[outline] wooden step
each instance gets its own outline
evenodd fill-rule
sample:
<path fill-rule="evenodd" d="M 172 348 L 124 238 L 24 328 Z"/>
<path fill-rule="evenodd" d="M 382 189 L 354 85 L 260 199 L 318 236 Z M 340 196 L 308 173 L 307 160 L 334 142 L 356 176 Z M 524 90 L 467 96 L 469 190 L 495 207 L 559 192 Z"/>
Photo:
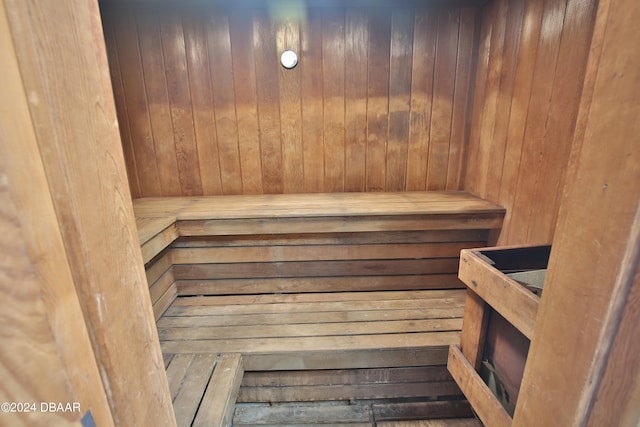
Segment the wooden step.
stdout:
<path fill-rule="evenodd" d="M 204 426 L 213 427 L 226 427 L 231 421 L 234 407 L 244 372 L 241 354 L 208 354 L 164 354 L 167 365 L 167 377 L 171 394 L 178 427 Z"/>

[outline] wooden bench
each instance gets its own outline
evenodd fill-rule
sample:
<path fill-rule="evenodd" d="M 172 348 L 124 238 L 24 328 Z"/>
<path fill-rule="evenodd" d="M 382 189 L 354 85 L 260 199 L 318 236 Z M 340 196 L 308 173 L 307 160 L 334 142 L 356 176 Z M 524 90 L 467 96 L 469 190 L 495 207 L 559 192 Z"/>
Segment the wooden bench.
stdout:
<path fill-rule="evenodd" d="M 135 199 L 134 206 L 142 250 L 156 318 L 166 309 L 177 295 L 228 295 L 251 294 L 464 288 L 456 276 L 460 249 L 486 246 L 492 233 L 501 227 L 504 210 L 498 206 L 463 192 L 409 192 L 405 193 L 358 193 L 155 198 Z"/>
<path fill-rule="evenodd" d="M 174 355 L 165 353 L 165 366 L 177 424 L 178 426 L 209 427 L 226 427 L 232 419 L 234 407 L 244 372 L 242 364 L 242 358 L 240 354 L 213 354 L 209 353 L 195 354 L 182 354 Z"/>
<path fill-rule="evenodd" d="M 137 199 L 133 202 L 162 351 L 179 359 L 196 355 L 241 354 L 247 382 L 241 389 L 238 402 L 260 402 L 265 398 L 286 402 L 295 399 L 306 401 L 398 398 L 456 402 L 463 396 L 446 370 L 448 346 L 459 342 L 464 306 L 464 286 L 457 277 L 460 250 L 486 246 L 502 223 L 503 208 L 463 192 L 417 192 L 194 197 Z M 305 373 L 320 369 L 331 384 L 310 384 L 305 388 L 290 385 L 308 380 Z M 393 368 L 401 380 L 382 383 L 365 380 Z M 257 376 L 265 375 L 263 387 L 251 387 Z M 364 382 L 345 385 L 345 376 Z M 450 411 L 465 414 L 455 404 Z"/>

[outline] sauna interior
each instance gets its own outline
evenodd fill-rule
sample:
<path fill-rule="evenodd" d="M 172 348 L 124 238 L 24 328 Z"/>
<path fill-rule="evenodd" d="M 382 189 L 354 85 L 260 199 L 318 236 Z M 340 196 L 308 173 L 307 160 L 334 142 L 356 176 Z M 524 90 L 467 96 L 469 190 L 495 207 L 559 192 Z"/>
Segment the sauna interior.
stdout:
<path fill-rule="evenodd" d="M 487 426 L 640 426 L 640 344 L 635 327 L 640 320 L 640 146 L 638 142 L 640 61 L 636 30 L 640 9 L 634 0 L 165 0 L 75 0 L 57 2 L 2 0 L 0 23 L 2 89 L 0 123 L 0 285 L 2 289 L 0 365 L 0 425 L 149 426 L 373 426 L 386 427 Z M 499 257 L 519 250 L 526 264 L 545 252 L 542 298 L 518 285 L 515 294 L 497 281 Z M 494 388 L 478 372 L 486 354 L 496 359 L 495 376 L 504 380 L 508 403 L 499 403 Z M 289 69 L 280 62 L 283 51 L 295 51 L 298 63 Z"/>

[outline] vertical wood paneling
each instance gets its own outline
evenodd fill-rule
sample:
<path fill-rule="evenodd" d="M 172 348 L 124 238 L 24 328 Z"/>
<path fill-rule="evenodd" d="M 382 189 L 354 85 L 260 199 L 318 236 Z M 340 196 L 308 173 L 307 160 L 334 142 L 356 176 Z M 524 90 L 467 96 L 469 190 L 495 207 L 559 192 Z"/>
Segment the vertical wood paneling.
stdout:
<path fill-rule="evenodd" d="M 192 103 L 195 136 L 201 184 L 203 195 L 211 195 L 222 194 L 222 189 L 217 140 L 215 115 L 213 107 L 212 88 L 210 70 L 210 61 L 204 27 L 204 18 L 193 12 L 184 15 L 183 22 L 187 63 Z"/>
<path fill-rule="evenodd" d="M 403 9 L 395 9 L 392 14 L 391 38 L 390 45 L 389 108 L 388 140 L 386 156 L 387 160 L 387 169 L 385 187 L 386 191 L 402 191 L 405 187 L 407 165 L 409 133 L 411 78 L 412 69 L 411 65 L 412 53 L 412 45 L 414 17 L 410 10 Z"/>
<path fill-rule="evenodd" d="M 242 184 L 243 194 L 263 194 L 262 175 L 262 167 L 260 151 L 260 141 L 258 117 L 255 61 L 254 56 L 252 30 L 252 22 L 244 16 L 243 12 L 236 11 L 230 15 L 229 22 L 231 41 L 237 117 L 240 159 L 242 172 Z"/>
<path fill-rule="evenodd" d="M 348 60 L 348 64 L 345 68 L 345 140 L 349 142 L 346 146 L 345 165 L 345 191 L 365 191 L 366 173 L 364 158 L 366 159 L 367 94 L 368 40 L 369 36 L 368 17 L 364 11 L 356 9 L 348 9 L 346 13 L 345 32 L 345 56 Z"/>
<path fill-rule="evenodd" d="M 280 136 L 282 144 L 283 156 L 283 173 L 284 185 L 283 189 L 285 193 L 301 193 L 304 188 L 302 133 L 300 91 L 300 68 L 287 69 L 279 67 L 278 76 L 279 82 L 281 130 Z M 278 55 L 289 49 L 299 53 L 300 38 L 299 22 L 287 19 L 287 21 L 279 23 L 277 27 L 277 37 L 276 42 Z"/>
<path fill-rule="evenodd" d="M 505 149 L 513 96 L 513 86 L 515 78 L 519 36 L 519 32 L 522 26 L 522 9 L 524 1 L 510 1 L 500 9 L 499 21 L 504 21 L 504 36 L 502 44 L 502 54 L 500 77 L 495 102 L 496 113 L 491 134 L 492 143 L 490 154 L 487 160 L 486 178 L 482 180 L 487 197 L 495 200 L 499 196 L 500 186 L 492 184 L 499 181 L 503 168 L 505 156 Z M 488 187 L 487 182 L 493 183 Z"/>
<path fill-rule="evenodd" d="M 279 60 L 276 47 L 276 41 L 275 24 L 271 23 L 266 13 L 262 11 L 256 13 L 253 23 L 253 36 L 255 59 L 259 124 L 260 134 L 260 144 L 262 160 L 263 185 L 265 193 L 283 193 L 282 150 L 280 137 L 279 97 L 278 90 L 279 84 L 278 75 Z"/>
<path fill-rule="evenodd" d="M 468 108 L 470 104 L 469 89 L 472 77 L 473 56 L 474 52 L 473 46 L 467 42 L 474 38 L 476 16 L 475 9 L 468 7 L 462 9 L 460 13 L 460 22 L 457 53 L 457 59 L 453 105 L 453 115 L 451 125 L 451 132 L 449 148 L 449 158 L 447 170 L 446 190 L 463 190 L 464 155 L 469 132 L 469 119 L 471 115 Z"/>
<path fill-rule="evenodd" d="M 595 0 L 566 1 L 523 0 L 519 1 L 494 0 L 483 12 L 480 50 L 474 99 L 472 130 L 467 153 L 466 189 L 508 208 L 499 244 L 548 243 L 553 239 L 556 219 L 574 130 L 595 14 Z"/>
<path fill-rule="evenodd" d="M 149 103 L 147 98 L 142 67 L 141 55 L 136 23 L 133 15 L 129 14 L 115 18 L 112 27 L 115 34 L 115 43 L 108 46 L 117 53 L 119 60 L 123 89 L 122 93 L 115 91 L 117 106 L 125 105 L 129 125 L 128 129 L 121 128 L 121 135 L 123 130 L 129 132 L 134 153 L 140 187 L 141 196 L 162 196 L 162 190 L 160 185 L 154 144 L 149 115 Z M 124 95 L 124 99 L 117 98 Z M 129 174 L 133 173 L 130 169 Z"/>
<path fill-rule="evenodd" d="M 390 49 L 391 17 L 387 10 L 375 10 L 371 16 L 369 28 L 368 71 L 367 137 L 366 168 L 366 191 L 385 191 L 386 163 L 386 149 L 388 134 L 389 97 Z"/>
<path fill-rule="evenodd" d="M 173 131 L 172 120 L 166 80 L 163 48 L 160 32 L 160 23 L 163 17 L 159 19 L 139 13 L 136 18 L 146 93 L 153 140 L 161 189 L 163 196 L 177 196 L 181 194 L 176 147 Z"/>
<path fill-rule="evenodd" d="M 324 136 L 323 125 L 324 121 L 323 110 L 322 43 L 322 17 L 318 13 L 307 17 L 307 23 L 301 29 L 301 50 L 302 60 L 299 64 L 301 75 L 302 124 L 304 131 L 302 135 L 303 146 L 304 192 L 324 192 Z"/>
<path fill-rule="evenodd" d="M 202 194 L 199 165 L 195 135 L 193 114 L 188 72 L 186 58 L 185 44 L 181 16 L 171 15 L 161 24 L 161 34 L 163 42 L 163 50 L 165 61 L 165 70 L 170 106 L 171 117 L 181 191 L 182 195 L 197 195 Z"/>
<path fill-rule="evenodd" d="M 141 197 L 142 193 L 138 174 L 135 154 L 135 150 L 132 139 L 124 92 L 124 86 L 122 80 L 118 55 L 116 49 L 111 49 L 107 51 L 113 89 L 115 95 L 115 99 L 118 104 L 116 108 L 117 112 L 123 149 L 125 153 L 125 158 L 128 176 L 132 197 Z M 103 29 L 105 35 L 105 39 L 109 40 L 109 44 L 116 44 L 115 33 L 111 25 L 106 25 Z"/>
<path fill-rule="evenodd" d="M 434 11 L 422 10 L 416 13 L 414 28 L 413 59 L 409 145 L 408 150 L 406 184 L 406 190 L 426 190 L 426 176 L 428 161 L 433 93 L 433 76 L 435 60 L 435 45 L 437 34 L 437 15 Z"/>
<path fill-rule="evenodd" d="M 340 192 L 344 190 L 345 142 L 345 23 L 344 14 L 338 9 L 329 9 L 323 13 L 323 32 L 322 36 L 323 48 L 324 131 L 325 167 L 325 191 L 332 192 Z"/>
<path fill-rule="evenodd" d="M 477 7 L 415 5 L 409 2 L 391 6 L 307 7 L 304 18 L 283 14 L 273 15 L 269 9 L 172 4 L 157 8 L 119 3 L 106 6 L 105 24 L 113 28 L 114 37 L 106 37 L 112 59 L 113 78 L 132 190 L 136 196 L 185 194 L 190 195 L 365 191 L 393 191 L 461 188 L 469 133 L 471 70 L 475 44 Z M 286 70 L 279 65 L 279 54 L 290 47 L 298 52 L 299 63 L 293 70 Z"/>
<path fill-rule="evenodd" d="M 427 174 L 427 190 L 445 190 L 446 184 L 453 106 L 458 39 L 459 11 L 444 10 L 439 12 L 438 19 L 438 29 L 434 75 L 434 98 L 433 98 L 428 167 Z"/>
<path fill-rule="evenodd" d="M 223 194 L 242 194 L 242 178 L 240 168 L 240 159 L 238 139 L 238 132 L 236 114 L 236 105 L 234 89 L 234 76 L 232 70 L 231 46 L 228 20 L 226 16 L 215 14 L 209 18 L 207 29 L 207 42 L 209 53 L 211 72 L 211 80 L 213 84 L 213 95 L 219 156 Z"/>
<path fill-rule="evenodd" d="M 560 37 L 562 33 L 564 15 L 566 4 L 566 0 L 560 0 L 552 2 L 545 2 L 538 51 L 532 85 L 532 94 L 528 108 L 528 116 L 525 131 L 522 156 L 522 164 L 528 167 L 527 173 L 519 172 L 518 187 L 512 209 L 512 221 L 526 226 L 511 227 L 508 239 L 519 242 L 546 243 L 551 242 L 551 238 L 546 230 L 530 231 L 529 223 L 534 215 L 540 215 L 544 209 L 540 206 L 533 206 L 532 197 L 537 191 L 540 175 L 550 169 L 557 167 L 566 167 L 566 159 L 555 159 L 547 157 L 543 150 L 546 125 L 551 104 L 551 98 L 559 49 Z"/>

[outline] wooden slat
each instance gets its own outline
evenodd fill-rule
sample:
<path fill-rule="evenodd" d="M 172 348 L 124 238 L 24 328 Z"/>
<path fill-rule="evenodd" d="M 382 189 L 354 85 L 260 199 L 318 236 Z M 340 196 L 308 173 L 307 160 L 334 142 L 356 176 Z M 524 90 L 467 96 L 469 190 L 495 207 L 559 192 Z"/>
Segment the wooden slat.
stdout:
<path fill-rule="evenodd" d="M 459 242 L 476 242 L 476 247 L 486 247 L 477 245 L 488 240 L 488 230 L 463 230 L 396 231 L 392 232 L 348 233 L 312 233 L 281 235 L 216 236 L 204 236 L 197 238 L 181 238 L 172 243 L 172 248 L 205 247 L 262 246 L 307 245 L 347 245 L 401 243 L 430 243 Z"/>
<path fill-rule="evenodd" d="M 540 298 L 515 281 L 507 277 L 500 271 L 490 266 L 472 250 L 463 250 L 461 254 L 459 276 L 469 287 L 475 293 L 492 307 L 528 338 L 532 338 Z"/>
<path fill-rule="evenodd" d="M 445 366 L 425 366 L 421 367 L 406 367 L 382 369 L 328 370 L 317 370 L 266 372 L 247 372 L 243 378 L 242 387 L 281 387 L 325 385 L 372 384 L 395 383 L 400 384 L 412 381 L 444 381 L 452 379 Z"/>
<path fill-rule="evenodd" d="M 193 110 L 194 134 L 197 151 L 197 162 L 199 167 L 202 195 L 223 194 L 222 188 L 218 150 L 218 144 L 215 121 L 211 120 L 211 111 L 213 111 L 213 98 L 211 76 L 209 65 L 210 61 L 205 30 L 205 17 L 194 11 L 185 11 L 183 18 L 183 26 L 187 67 L 189 75 L 189 86 L 191 94 L 191 102 Z"/>
<path fill-rule="evenodd" d="M 471 418 L 467 419 L 464 418 L 460 419 L 444 419 L 436 420 L 438 419 L 417 421 L 398 421 L 377 423 L 376 425 L 380 427 L 482 427 L 482 423 L 475 419 Z"/>
<path fill-rule="evenodd" d="M 258 108 L 259 127 L 263 188 L 265 193 L 281 193 L 283 189 L 283 179 L 282 148 L 280 138 L 280 121 L 278 104 L 279 100 L 278 89 L 279 85 L 277 71 L 279 55 L 275 45 L 276 36 L 274 27 L 266 12 L 245 13 L 253 18 L 253 37 L 256 73 L 256 85 Z"/>
<path fill-rule="evenodd" d="M 202 194 L 199 159 L 197 152 L 197 145 L 194 130 L 194 117 L 188 70 L 187 66 L 185 40 L 181 15 L 169 15 L 161 24 L 162 49 L 169 102 L 171 110 L 171 120 L 178 171 L 179 182 L 181 190 L 180 194 L 186 196 Z"/>
<path fill-rule="evenodd" d="M 268 278 L 212 280 L 180 280 L 176 282 L 179 295 L 218 295 L 241 294 L 279 293 L 310 292 L 335 292 L 358 291 L 371 291 L 393 289 L 455 289 L 464 288 L 464 284 L 458 279 L 455 273 L 450 274 L 375 276 L 287 278 Z"/>
<path fill-rule="evenodd" d="M 179 317 L 163 316 L 158 322 L 158 328 L 178 327 L 185 328 L 193 327 L 197 328 L 204 327 L 240 325 L 266 326 L 274 324 L 293 323 L 299 324 L 325 322 L 329 323 L 345 321 L 360 322 L 388 320 L 403 320 L 433 318 L 449 319 L 462 318 L 463 312 L 463 307 L 448 307 L 444 308 L 410 309 L 383 311 L 364 310 L 352 312 L 340 311 L 306 313 L 278 314 L 255 314 L 228 316 L 189 316 Z"/>
<path fill-rule="evenodd" d="M 426 190 L 426 179 L 428 163 L 429 145 L 429 127 L 431 120 L 433 93 L 433 72 L 435 60 L 435 48 L 437 25 L 437 16 L 435 11 L 423 10 L 416 14 L 414 28 L 413 62 L 411 96 L 411 106 L 408 153 L 407 158 L 407 170 L 406 189 L 410 191 L 421 190 Z"/>
<path fill-rule="evenodd" d="M 366 423 L 365 425 L 369 426 L 371 417 L 371 407 L 364 405 L 342 405 L 338 406 L 309 406 L 305 407 L 295 406 L 291 407 L 285 406 L 263 407 L 239 407 L 233 419 L 233 425 L 243 426 L 250 425 L 291 425 L 311 423 L 336 425 L 342 423 L 352 425 L 355 423 Z"/>
<path fill-rule="evenodd" d="M 372 310 L 371 301 L 341 301 L 319 302 L 288 302 L 277 304 L 236 304 L 219 306 L 215 305 L 199 305 L 173 306 L 167 311 L 167 316 L 200 316 L 204 315 L 245 314 L 290 313 L 345 311 Z M 459 307 L 463 304 L 459 298 L 435 297 L 431 299 L 414 299 L 384 300 L 376 301 L 375 310 L 403 310 L 409 308 L 430 308 Z"/>
<path fill-rule="evenodd" d="M 434 72 L 434 88 L 431 118 L 429 152 L 429 161 L 426 186 L 426 190 L 442 190 L 446 188 L 447 174 L 447 168 L 449 161 L 449 150 L 451 135 L 451 126 L 453 110 L 453 104 L 452 100 L 454 96 L 456 67 L 456 55 L 451 53 L 457 52 L 459 19 L 459 10 L 452 11 L 444 9 L 438 13 L 438 32 Z"/>
<path fill-rule="evenodd" d="M 367 99 L 367 87 L 369 32 L 368 15 L 365 10 L 352 8 L 345 11 L 345 56 L 348 62 L 345 68 L 345 185 L 345 191 L 365 191 L 366 175 L 366 166 L 364 160 L 366 156 Z"/>
<path fill-rule="evenodd" d="M 366 191 L 384 191 L 386 178 L 385 158 L 388 135 L 388 110 L 390 58 L 391 15 L 385 11 L 376 11 L 371 12 L 369 23 L 368 65 L 367 94 L 368 98 L 367 107 L 367 136 L 366 157 Z"/>
<path fill-rule="evenodd" d="M 144 78 L 144 89 L 146 96 L 148 113 L 151 126 L 151 136 L 155 154 L 160 185 L 163 196 L 178 196 L 182 195 L 179 179 L 176 179 L 179 175 L 173 131 L 166 78 L 162 52 L 162 40 L 160 30 L 160 19 L 154 16 L 143 13 L 136 13 L 136 20 L 139 40 L 140 54 Z"/>
<path fill-rule="evenodd" d="M 343 260 L 374 259 L 415 259 L 438 258 L 452 258 L 458 256 L 461 250 L 473 246 L 475 242 L 457 242 L 453 243 L 404 244 L 354 245 L 330 245 L 282 246 L 222 248 L 175 248 L 170 250 L 170 255 L 174 264 L 236 263 L 248 262 L 277 262 L 300 261 Z"/>
<path fill-rule="evenodd" d="M 191 328 L 161 328 L 158 332 L 161 340 L 206 340 L 229 339 L 253 339 L 287 337 L 308 337 L 364 335 L 445 331 L 460 331 L 463 322 L 459 319 L 440 319 L 436 320 L 410 320 L 330 323 L 304 324 L 279 324 L 271 326 L 265 325 L 259 329 L 254 326 L 224 326 Z"/>
<path fill-rule="evenodd" d="M 152 304 L 155 304 L 165 293 L 173 284 L 174 286 L 175 281 L 172 269 L 169 269 L 155 282 L 151 284 L 149 290 Z"/>
<path fill-rule="evenodd" d="M 165 292 L 153 305 L 153 311 L 156 322 L 167 309 L 173 301 L 177 296 L 177 290 L 175 284 L 172 284 Z"/>
<path fill-rule="evenodd" d="M 166 369 L 166 373 L 172 401 L 175 399 L 182 385 L 185 376 L 195 356 L 194 354 L 178 354 L 173 356 L 170 363 Z"/>
<path fill-rule="evenodd" d="M 103 29 L 105 36 L 109 66 L 114 94 L 114 98 L 117 104 L 116 109 L 119 125 L 127 171 L 131 196 L 135 198 L 142 196 L 136 161 L 135 153 L 128 114 L 122 77 L 120 63 L 116 42 L 116 36 L 114 28 L 114 20 L 106 19 L 103 22 Z"/>
<path fill-rule="evenodd" d="M 472 76 L 475 40 L 476 11 L 475 7 L 463 7 L 460 12 L 460 17 L 454 93 L 449 152 L 446 183 L 446 190 L 459 190 L 463 189 L 465 160 L 471 113 L 470 91 Z M 473 43 L 468 42 L 473 39 Z"/>
<path fill-rule="evenodd" d="M 174 265 L 174 273 L 176 280 L 187 280 L 191 279 L 208 280 L 214 277 L 223 279 L 264 278 L 299 277 L 320 277 L 359 276 L 370 275 L 373 271 L 377 275 L 414 275 L 427 273 L 431 274 L 454 273 L 458 262 L 458 258 L 444 258 L 440 259 L 416 260 L 397 260 L 392 263 L 383 260 L 377 261 L 309 261 L 278 263 L 215 264 Z"/>
<path fill-rule="evenodd" d="M 302 218 L 281 219 L 274 217 L 262 219 L 216 220 L 200 220 L 178 221 L 179 235 L 186 236 L 201 236 L 263 234 L 316 233 L 324 231 L 336 233 L 351 232 L 369 232 L 384 231 L 476 229 L 480 228 L 499 229 L 502 222 L 502 214 L 494 214 L 438 215 L 420 215 L 369 217 L 351 217 L 347 222 L 344 217 Z"/>
<path fill-rule="evenodd" d="M 460 347 L 463 354 L 469 363 L 477 370 L 479 369 L 484 355 L 485 338 L 489 319 L 490 308 L 481 297 L 478 296 L 473 290 L 469 289 L 467 292 L 463 324 Z"/>
<path fill-rule="evenodd" d="M 335 369 L 368 368 L 407 366 L 421 366 L 442 365 L 446 363 L 448 349 L 443 347 L 428 347 L 422 346 L 418 347 L 384 348 L 385 342 L 380 342 L 380 348 L 369 350 L 311 351 L 297 351 L 293 353 L 263 353 L 255 354 L 249 353 L 242 355 L 246 371 L 290 370 L 313 369 Z"/>
<path fill-rule="evenodd" d="M 178 426 L 190 426 L 195 417 L 202 398 L 215 366 L 217 358 L 217 354 L 196 354 L 186 371 L 180 388 L 176 396 L 173 400 L 173 406 Z"/>
<path fill-rule="evenodd" d="M 458 347 L 454 345 L 450 347 L 449 354 L 448 368 L 457 383 L 484 425 L 499 427 L 509 427 L 512 423 L 512 419 L 503 408 L 496 398 L 464 356 Z"/>
<path fill-rule="evenodd" d="M 473 413 L 469 404 L 466 400 L 454 400 L 450 401 L 413 402 L 405 403 L 383 404 L 373 404 L 374 417 L 378 425 L 385 421 L 398 420 L 426 420 L 436 418 L 473 417 Z"/>
<path fill-rule="evenodd" d="M 431 300 L 444 298 L 457 300 L 461 305 L 465 299 L 465 291 L 459 290 L 429 290 L 427 291 L 395 291 L 373 292 L 353 292 L 331 293 L 298 294 L 282 295 L 253 295 L 249 296 L 235 295 L 216 297 L 212 297 L 182 298 L 174 303 L 175 306 L 215 305 L 244 305 L 290 303 L 333 302 L 364 301 L 387 301 L 415 299 Z"/>
<path fill-rule="evenodd" d="M 410 104 L 410 97 L 412 77 L 412 61 L 413 57 L 412 46 L 409 42 L 413 37 L 414 14 L 408 9 L 392 9 L 392 17 L 390 47 L 389 92 L 389 112 L 388 139 L 386 155 L 385 191 L 401 191 L 405 189 L 406 181 L 409 134 Z"/>
<path fill-rule="evenodd" d="M 300 98 L 301 79 L 299 66 L 289 70 L 280 66 L 278 69 L 280 117 L 281 121 L 280 132 L 283 160 L 283 189 L 285 193 L 301 193 L 304 189 L 304 185 L 302 129 L 302 116 Z M 289 50 L 299 53 L 300 49 L 300 23 L 293 20 L 287 20 L 277 24 L 276 33 L 276 46 L 279 53 Z"/>
<path fill-rule="evenodd" d="M 214 370 L 199 407 L 198 412 L 192 425 L 195 427 L 225 427 L 230 424 L 234 411 L 234 407 L 239 390 L 244 371 L 242 364 L 242 358 L 240 354 L 224 354 L 219 356 Z"/>
<path fill-rule="evenodd" d="M 242 180 L 242 194 L 256 194 L 263 193 L 262 166 L 261 162 L 259 124 L 258 114 L 256 70 L 253 41 L 252 21 L 246 17 L 246 10 L 237 10 L 229 15 L 229 26 L 231 42 L 237 122 L 238 126 L 238 139 Z"/>
<path fill-rule="evenodd" d="M 162 196 L 163 194 L 160 184 L 159 174 L 149 113 L 148 102 L 145 86 L 140 48 L 138 41 L 137 28 L 134 14 L 116 18 L 112 24 L 115 37 L 115 43 L 110 45 L 111 49 L 116 49 L 120 65 L 124 99 L 120 99 L 117 103 L 126 105 L 126 113 L 129 119 L 129 132 L 134 153 L 141 194 L 147 196 Z M 129 170 L 130 175 L 134 172 Z"/>
<path fill-rule="evenodd" d="M 232 67 L 232 58 L 228 17 L 221 15 L 210 15 L 208 19 L 206 29 L 207 44 L 209 51 L 211 79 L 212 84 L 214 111 L 215 115 L 221 178 L 223 194 L 242 194 L 242 179 L 239 152 L 235 94 Z"/>
<path fill-rule="evenodd" d="M 146 270 L 146 276 L 148 284 L 151 285 L 172 266 L 170 258 L 164 254 L 162 255 L 145 266 Z"/>
<path fill-rule="evenodd" d="M 337 9 L 329 9 L 323 12 L 323 27 L 322 38 L 323 60 L 323 88 L 324 102 L 323 106 L 324 128 L 324 190 L 330 192 L 340 192 L 344 190 L 345 146 L 345 54 L 344 11 Z"/>
<path fill-rule="evenodd" d="M 141 245 L 142 254 L 144 263 L 147 263 L 152 260 L 155 256 L 159 254 L 173 242 L 178 236 L 178 229 L 174 221 L 170 225 Z M 153 221 L 153 223 L 147 223 L 145 228 L 148 230 L 152 227 L 160 226 L 169 221 Z"/>
<path fill-rule="evenodd" d="M 451 381 L 441 382 L 407 382 L 400 384 L 339 385 L 320 385 L 310 386 L 242 388 L 238 398 L 238 402 L 260 402 L 264 401 L 275 402 L 309 402 L 344 399 L 364 400 L 377 399 L 431 397 L 443 397 L 459 396 L 461 392 L 455 382 Z"/>
<path fill-rule="evenodd" d="M 160 343 L 164 352 L 185 353 L 220 352 L 229 353 L 242 353 L 243 355 L 290 354 L 296 357 L 305 352 L 325 352 L 333 351 L 343 353 L 350 351 L 367 351 L 383 349 L 408 349 L 420 347 L 426 347 L 436 350 L 459 342 L 459 332 L 435 332 L 429 333 L 394 334 L 336 337 L 316 337 L 312 340 L 296 337 L 288 338 L 263 338 L 259 340 L 200 340 L 178 341 L 164 341 Z"/>

